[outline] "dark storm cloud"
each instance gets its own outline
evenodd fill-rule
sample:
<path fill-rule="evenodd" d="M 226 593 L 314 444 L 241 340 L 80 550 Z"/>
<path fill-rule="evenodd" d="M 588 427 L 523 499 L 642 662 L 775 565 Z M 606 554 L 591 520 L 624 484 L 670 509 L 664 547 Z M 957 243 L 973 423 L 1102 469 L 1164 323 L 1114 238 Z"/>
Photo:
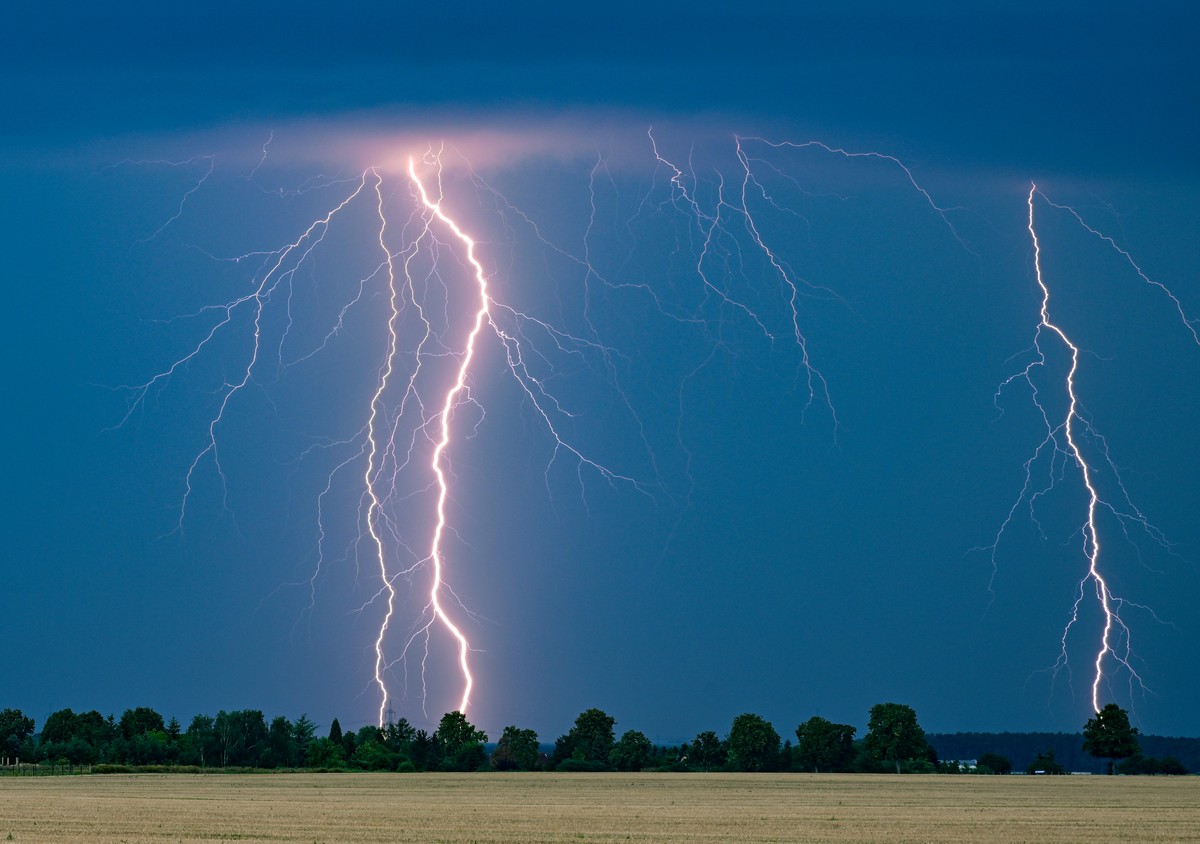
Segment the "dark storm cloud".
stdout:
<path fill-rule="evenodd" d="M 615 4 L 581 7 L 550 3 L 496 4 L 396 4 L 370 11 L 329 4 L 264 3 L 245 8 L 228 3 L 150 7 L 136 2 L 86 6 L 63 2 L 11 11 L 0 61 L 10 79 L 11 105 L 17 116 L 7 131 L 27 145 L 55 138 L 217 125 L 232 120 L 267 120 L 365 110 L 427 107 L 492 110 L 516 107 L 614 106 L 651 114 L 722 112 L 775 120 L 815 132 L 840 132 L 953 160 L 1088 172 L 1126 169 L 1133 160 L 1161 169 L 1191 167 L 1200 136 L 1196 106 L 1200 93 L 1189 36 L 1196 29 L 1196 11 L 1184 3 L 1090 5 L 1085 11 L 1065 4 L 1003 5 L 984 10 L 939 4 L 747 3 L 731 14 L 723 3 Z"/>

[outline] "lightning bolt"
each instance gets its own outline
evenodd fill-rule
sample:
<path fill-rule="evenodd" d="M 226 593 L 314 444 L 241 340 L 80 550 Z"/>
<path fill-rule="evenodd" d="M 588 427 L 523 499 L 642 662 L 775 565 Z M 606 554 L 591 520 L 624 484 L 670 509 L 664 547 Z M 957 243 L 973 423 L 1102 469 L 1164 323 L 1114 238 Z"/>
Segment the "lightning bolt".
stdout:
<path fill-rule="evenodd" d="M 380 458 L 380 446 L 376 429 L 380 418 L 382 398 L 387 390 L 392 373 L 398 344 L 397 323 L 399 316 L 398 295 L 393 257 L 386 243 L 387 219 L 384 210 L 384 199 L 381 187 L 382 181 L 376 173 L 375 188 L 379 221 L 379 246 L 385 257 L 389 313 L 387 325 L 387 349 L 377 388 L 371 398 L 366 433 L 368 456 L 363 478 L 364 488 L 369 499 L 365 523 L 375 549 L 382 584 L 386 594 L 386 609 L 374 646 L 376 657 L 373 676 L 380 693 L 378 725 L 383 728 L 389 701 L 388 689 L 383 676 L 385 664 L 385 640 L 395 608 L 396 591 L 389 570 L 381 523 L 381 497 L 376 488 L 378 477 L 376 466 Z"/>
<path fill-rule="evenodd" d="M 555 453 L 566 452 L 582 470 L 588 467 L 610 482 L 624 482 L 645 493 L 645 486 L 631 475 L 614 471 L 588 456 L 559 431 L 555 418 L 569 414 L 528 366 L 527 342 L 517 326 L 529 323 L 553 336 L 557 349 L 587 349 L 611 351 L 584 338 L 570 334 L 492 298 L 489 274 L 478 256 L 478 244 L 446 208 L 441 183 L 442 166 L 441 151 L 428 150 L 419 165 L 432 174 L 421 175 L 416 156 L 408 159 L 406 173 L 422 217 L 419 234 L 407 247 L 404 260 L 407 300 L 417 308 L 424 332 L 416 350 L 403 404 L 411 400 L 421 409 L 414 434 L 423 431 L 432 444 L 427 465 L 436 497 L 427 555 L 408 567 L 396 572 L 389 565 L 384 536 L 379 529 L 380 515 L 400 473 L 410 466 L 415 446 L 412 440 L 402 448 L 396 442 L 395 424 L 385 445 L 376 436 L 376 414 L 392 373 L 391 361 L 396 352 L 397 286 L 389 253 L 388 272 L 391 309 L 387 362 L 380 376 L 367 429 L 368 466 L 364 480 L 368 490 L 367 522 L 385 589 L 387 608 L 375 642 L 375 682 L 380 691 L 380 723 L 390 703 L 385 674 L 393 664 L 385 656 L 385 641 L 395 605 L 394 578 L 428 567 L 429 586 L 422 621 L 410 632 L 401 651 L 402 660 L 417 640 L 423 641 L 422 675 L 424 679 L 433 626 L 440 626 L 456 644 L 461 690 L 457 711 L 467 713 L 474 684 L 470 663 L 472 648 L 461 622 L 454 621 L 446 596 L 461 604 L 450 590 L 447 579 L 448 559 L 444 541 L 450 526 L 447 509 L 453 479 L 447 458 L 455 442 L 455 414 L 462 403 L 475 401 L 469 396 L 474 364 L 485 334 L 496 338 L 508 371 L 552 437 Z M 465 260 L 472 289 L 470 330 L 460 343 L 452 344 L 437 354 L 457 360 L 449 386 L 442 388 L 429 413 L 416 381 L 430 353 L 425 351 L 433 332 L 415 289 L 413 262 L 419 253 L 425 252 L 435 272 L 442 261 L 435 227 L 449 233 L 448 246 Z M 387 473 L 376 469 L 376 454 L 405 454 Z M 380 246 L 387 252 L 382 197 L 380 201 Z M 506 328 L 499 317 L 513 321 L 513 327 Z"/>
<path fill-rule="evenodd" d="M 478 305 L 471 330 L 463 348 L 455 380 L 445 394 L 439 415 L 439 436 L 431 457 L 430 466 L 437 479 L 437 517 L 432 538 L 429 557 L 432 563 L 432 571 L 429 603 L 437 620 L 441 622 L 457 642 L 459 650 L 459 664 L 463 679 L 463 688 L 458 711 L 466 714 L 473 684 L 468 658 L 470 650 L 469 642 L 459 627 L 455 625 L 446 612 L 441 599 L 444 566 L 442 540 L 446 527 L 446 505 L 449 489 L 443 458 L 452 438 L 452 413 L 466 387 L 466 382 L 475 353 L 477 340 L 490 316 L 487 276 L 476 254 L 476 244 L 443 209 L 440 199 L 434 201 L 417 173 L 414 159 L 409 157 L 408 174 L 416 187 L 422 203 L 462 244 L 478 289 Z"/>
<path fill-rule="evenodd" d="M 1195 321 L 1188 318 L 1179 299 L 1166 286 L 1149 278 L 1128 252 L 1109 237 L 1086 223 L 1076 209 L 1052 202 L 1032 183 L 1027 196 L 1027 230 L 1032 244 L 1034 277 L 1040 292 L 1040 317 L 1034 338 L 1034 360 L 999 386 L 996 398 L 1009 385 L 1019 381 L 1027 385 L 1047 434 L 1024 464 L 1024 485 L 990 546 L 994 579 L 998 546 L 1022 506 L 1027 507 L 1030 519 L 1037 523 L 1036 504 L 1058 483 L 1067 465 L 1075 467 L 1086 498 L 1085 518 L 1079 529 L 1086 569 L 1078 582 L 1070 616 L 1062 632 L 1060 653 L 1052 669 L 1054 673 L 1068 667 L 1068 637 L 1079 623 L 1081 609 L 1090 592 L 1103 622 L 1092 663 L 1091 705 L 1099 713 L 1105 680 L 1112 667 L 1127 672 L 1130 684 L 1147 689 L 1133 663 L 1132 632 L 1121 611 L 1129 607 L 1153 613 L 1151 609 L 1115 594 L 1110 584 L 1111 563 L 1102 538 L 1100 515 L 1106 512 L 1118 522 L 1127 538 L 1131 525 L 1139 528 L 1160 545 L 1170 548 L 1165 536 L 1134 504 L 1111 457 L 1107 442 L 1082 410 L 1077 381 L 1082 350 L 1053 315 L 1051 288 L 1042 264 L 1042 245 L 1035 222 L 1035 200 L 1039 198 L 1048 206 L 1069 213 L 1086 230 L 1119 254 L 1145 284 L 1156 288 L 1170 299 L 1192 340 L 1200 344 Z M 1070 360 L 1060 384 L 1066 407 L 1061 417 L 1050 414 L 1034 376 L 1049 366 L 1045 344 L 1052 339 Z M 1100 477 L 1111 477 L 1112 492 L 1106 496 L 1102 489 Z M 1035 467 L 1047 465 L 1045 480 L 1034 481 Z"/>

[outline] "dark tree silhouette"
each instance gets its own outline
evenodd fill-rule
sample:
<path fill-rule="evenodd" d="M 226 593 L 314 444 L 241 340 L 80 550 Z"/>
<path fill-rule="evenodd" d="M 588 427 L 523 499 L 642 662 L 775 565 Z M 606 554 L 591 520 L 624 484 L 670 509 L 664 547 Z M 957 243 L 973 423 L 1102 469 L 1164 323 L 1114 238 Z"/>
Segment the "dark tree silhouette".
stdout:
<path fill-rule="evenodd" d="M 1083 730 L 1083 749 L 1092 756 L 1108 759 L 1108 774 L 1113 775 L 1116 760 L 1130 757 L 1135 755 L 1140 751 L 1137 739 L 1138 730 L 1130 725 L 1127 713 L 1115 703 L 1106 704 L 1093 718 L 1088 720 Z"/>
<path fill-rule="evenodd" d="M 901 762 L 925 757 L 928 747 L 924 732 L 918 724 L 915 710 L 906 705 L 894 703 L 882 703 L 871 707 L 865 746 L 873 758 L 880 762 L 890 762 L 894 764 L 896 773 L 900 773 Z"/>

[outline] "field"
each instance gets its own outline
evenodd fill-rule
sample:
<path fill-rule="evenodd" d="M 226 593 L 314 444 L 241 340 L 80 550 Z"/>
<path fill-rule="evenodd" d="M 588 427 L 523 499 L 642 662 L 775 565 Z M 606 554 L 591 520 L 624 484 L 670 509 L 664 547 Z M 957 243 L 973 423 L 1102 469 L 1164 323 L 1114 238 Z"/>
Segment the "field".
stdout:
<path fill-rule="evenodd" d="M 0 778 L 0 841 L 32 842 L 67 841 L 154 842 L 178 841 L 551 842 L 685 841 L 788 842 L 1159 842 L 1200 841 L 1200 777 L 1044 777 L 673 774 L 354 774 L 166 775 L 145 774 Z"/>

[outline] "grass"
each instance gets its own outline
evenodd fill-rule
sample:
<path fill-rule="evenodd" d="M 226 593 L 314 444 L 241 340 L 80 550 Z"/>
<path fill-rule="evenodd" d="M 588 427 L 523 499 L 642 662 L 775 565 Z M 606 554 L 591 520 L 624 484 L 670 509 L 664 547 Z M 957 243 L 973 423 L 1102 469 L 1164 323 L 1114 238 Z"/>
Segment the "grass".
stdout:
<path fill-rule="evenodd" d="M 1200 777 L 1046 777 L 670 774 L 338 774 L 299 774 L 283 776 L 117 775 L 0 780 L 0 839 L 29 842 L 81 840 L 123 842 L 210 841 L 365 842 L 717 842 L 1040 842 L 1200 842 Z"/>

